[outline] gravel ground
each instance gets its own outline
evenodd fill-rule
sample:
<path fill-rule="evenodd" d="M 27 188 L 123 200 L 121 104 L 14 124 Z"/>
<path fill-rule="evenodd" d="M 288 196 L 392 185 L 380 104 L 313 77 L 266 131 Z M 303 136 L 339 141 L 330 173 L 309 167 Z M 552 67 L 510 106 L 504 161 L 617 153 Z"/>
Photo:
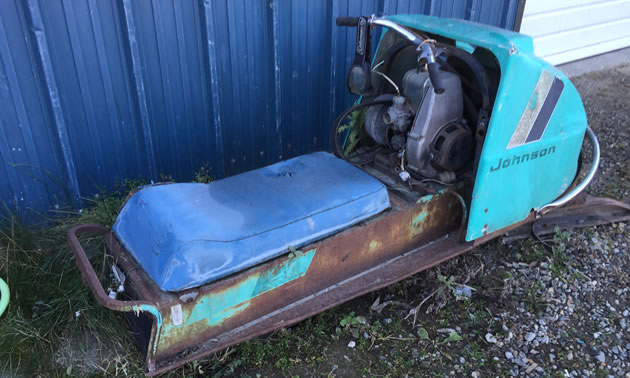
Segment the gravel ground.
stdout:
<path fill-rule="evenodd" d="M 591 128 L 595 131 L 599 138 L 602 156 L 598 174 L 589 188 L 590 192 L 599 195 L 603 195 L 618 199 L 630 199 L 630 63 L 605 70 L 591 73 L 572 79 L 582 97 Z"/>
<path fill-rule="evenodd" d="M 503 334 L 497 337 L 496 347 L 500 349 L 512 375 L 545 374 L 559 373 L 566 376 L 589 376 L 596 374 L 630 377 L 630 329 L 630 278 L 630 260 L 629 256 L 630 228 L 625 222 L 586 230 L 575 230 L 557 237 L 551 259 L 526 263 L 503 263 L 504 267 L 511 274 L 515 287 L 527 287 L 530 282 L 537 282 L 536 292 L 545 309 L 539 314 L 530 312 L 526 307 L 527 299 L 517 290 L 513 291 L 521 300 L 513 309 L 496 314 L 502 323 Z M 577 77 L 573 80 L 584 101 L 590 125 L 599 137 L 602 154 L 598 175 L 589 189 L 592 194 L 608 196 L 618 199 L 630 198 L 630 96 L 630 64 Z"/>
<path fill-rule="evenodd" d="M 624 223 L 583 230 L 576 230 L 556 238 L 554 254 L 562 254 L 564 268 L 553 268 L 560 263 L 555 255 L 548 261 L 534 262 L 530 265 L 504 263 L 516 282 L 539 282 L 537 291 L 546 309 L 540 314 L 531 313 L 521 301 L 514 310 L 497 314 L 502 322 L 512 325 L 502 326 L 507 335 L 498 336 L 497 346 L 512 365 L 510 373 L 514 375 L 531 373 L 550 374 L 557 372 L 566 376 L 589 376 L 596 374 L 630 377 L 630 329 L 630 281 L 628 273 L 630 269 L 629 245 L 630 241 L 630 226 Z M 602 154 L 598 175 L 589 189 L 592 194 L 608 196 L 618 199 L 630 198 L 630 96 L 630 64 L 577 77 L 573 80 L 584 101 L 590 125 L 599 137 Z M 539 365 L 532 370 L 533 363 Z"/>
<path fill-rule="evenodd" d="M 488 328 L 484 336 L 487 355 L 495 362 L 496 372 L 508 371 L 512 376 L 533 375 L 584 376 L 630 376 L 630 254 L 630 224 L 621 223 L 558 234 L 554 237 L 553 249 L 550 253 L 531 241 L 508 244 L 507 256 L 497 256 L 496 251 L 506 252 L 496 242 L 482 249 L 489 252 L 483 260 L 490 268 L 488 274 L 504 278 L 504 283 L 499 300 L 491 304 L 495 311 L 490 310 L 495 325 Z M 599 174 L 589 189 L 592 194 L 608 196 L 618 199 L 630 198 L 630 64 L 577 77 L 573 81 L 583 98 L 590 125 L 599 137 L 602 153 Z M 451 367 L 460 374 L 469 369 L 475 377 L 475 364 L 473 360 L 471 365 L 455 364 Z M 483 292 L 484 284 L 481 278 L 478 283 Z M 468 265 L 467 258 L 460 262 Z M 470 300 L 475 301 L 476 291 Z"/>

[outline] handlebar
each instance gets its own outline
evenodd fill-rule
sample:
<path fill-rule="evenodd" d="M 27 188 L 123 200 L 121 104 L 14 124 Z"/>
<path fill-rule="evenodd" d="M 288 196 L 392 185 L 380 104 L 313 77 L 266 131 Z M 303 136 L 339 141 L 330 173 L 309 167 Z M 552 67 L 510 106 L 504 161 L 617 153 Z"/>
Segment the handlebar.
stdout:
<path fill-rule="evenodd" d="M 384 17 L 377 17 L 373 16 L 367 18 L 369 27 L 380 26 L 385 27 L 393 31 L 415 45 L 420 53 L 420 58 L 426 58 L 428 65 L 429 76 L 436 94 L 444 93 L 444 88 L 441 75 L 439 69 L 439 64 L 436 62 L 434 48 L 428 45 L 435 41 L 425 40 L 410 30 L 399 24 Z M 357 26 L 360 21 L 360 17 L 337 17 L 336 22 L 337 26 Z"/>
<path fill-rule="evenodd" d="M 336 21 L 336 25 L 339 26 L 353 27 L 358 25 L 359 21 L 359 17 L 337 17 Z"/>
<path fill-rule="evenodd" d="M 420 46 L 423 41 L 424 40 L 411 31 L 407 29 L 401 25 L 388 19 L 384 17 L 377 17 L 373 16 L 369 18 L 368 24 L 372 26 L 382 26 L 387 28 L 395 32 L 411 42 L 413 44 L 416 46 Z"/>
<path fill-rule="evenodd" d="M 369 26 L 382 26 L 390 29 L 397 33 L 408 40 L 414 45 L 418 46 L 422 43 L 423 39 L 416 35 L 416 34 L 397 23 L 390 20 L 385 17 L 378 17 L 372 16 L 368 18 L 367 17 Z M 353 27 L 359 24 L 360 17 L 336 17 L 336 25 L 342 27 Z"/>

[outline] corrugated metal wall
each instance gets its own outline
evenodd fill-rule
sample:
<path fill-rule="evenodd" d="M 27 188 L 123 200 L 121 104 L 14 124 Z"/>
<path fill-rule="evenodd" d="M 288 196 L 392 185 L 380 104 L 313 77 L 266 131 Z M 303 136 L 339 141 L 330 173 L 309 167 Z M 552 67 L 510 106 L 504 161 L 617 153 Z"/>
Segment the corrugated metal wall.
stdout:
<path fill-rule="evenodd" d="M 345 75 L 350 63 L 355 30 L 335 27 L 334 18 L 344 15 L 419 13 L 467 19 L 513 29 L 519 0 L 333 0 L 204 1 L 3 0 L 0 4 L 0 196 L 4 209 L 32 220 L 54 208 L 82 207 L 81 199 L 107 189 L 126 178 L 160 179 L 161 173 L 179 181 L 190 180 L 196 170 L 207 164 L 216 179 L 312 151 L 327 149 L 330 123 L 352 100 L 345 88 Z"/>

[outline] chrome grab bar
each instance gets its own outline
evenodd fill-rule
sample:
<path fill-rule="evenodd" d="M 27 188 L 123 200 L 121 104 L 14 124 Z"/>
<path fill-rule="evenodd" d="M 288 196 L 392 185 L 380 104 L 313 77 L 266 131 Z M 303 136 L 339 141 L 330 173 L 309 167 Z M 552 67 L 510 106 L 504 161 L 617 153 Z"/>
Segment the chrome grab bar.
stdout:
<path fill-rule="evenodd" d="M 536 218 L 541 217 L 547 211 L 553 208 L 562 206 L 569 202 L 587 187 L 594 177 L 598 168 L 600 159 L 600 148 L 598 140 L 595 134 L 590 127 L 587 126 L 586 133 L 589 137 L 593 146 L 593 162 L 587 175 L 582 182 L 567 193 L 554 201 L 541 207 L 536 210 Z"/>

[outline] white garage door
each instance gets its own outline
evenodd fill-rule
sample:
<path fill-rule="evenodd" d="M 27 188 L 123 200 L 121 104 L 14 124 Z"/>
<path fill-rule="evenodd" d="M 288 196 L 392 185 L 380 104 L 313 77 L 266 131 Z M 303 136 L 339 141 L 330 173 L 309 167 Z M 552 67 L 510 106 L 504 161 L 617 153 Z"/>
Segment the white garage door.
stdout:
<path fill-rule="evenodd" d="M 526 0 L 520 32 L 532 36 L 534 40 L 535 53 L 556 65 L 630 46 L 630 0 Z"/>

